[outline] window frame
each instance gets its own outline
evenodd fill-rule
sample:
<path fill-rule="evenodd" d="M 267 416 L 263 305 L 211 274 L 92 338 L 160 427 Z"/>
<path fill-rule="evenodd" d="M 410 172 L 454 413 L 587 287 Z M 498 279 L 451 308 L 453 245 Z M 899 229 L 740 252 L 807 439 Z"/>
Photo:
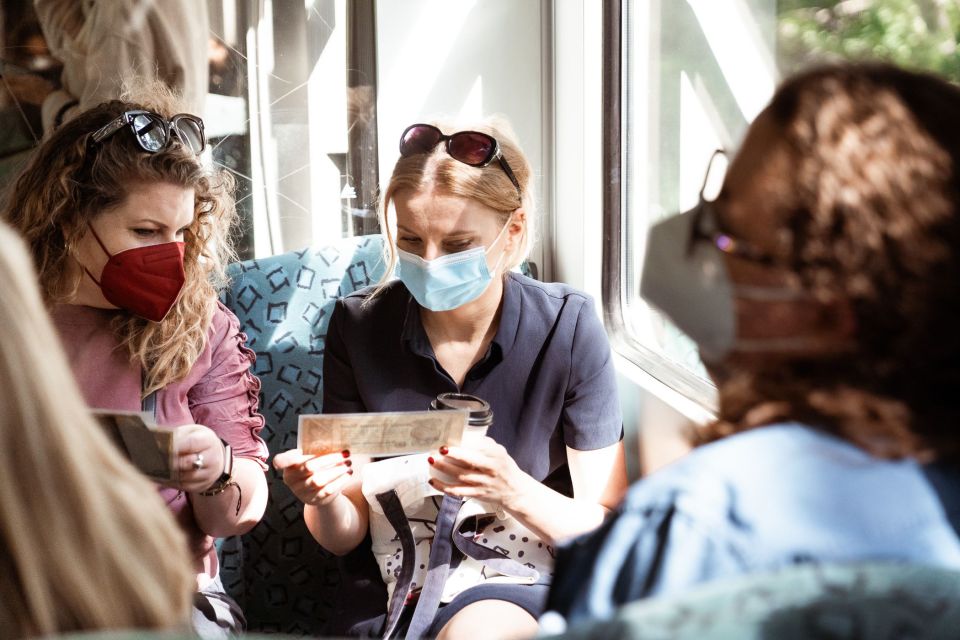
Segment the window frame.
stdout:
<path fill-rule="evenodd" d="M 624 234 L 628 229 L 626 199 L 626 190 L 631 184 L 625 168 L 631 167 L 628 161 L 630 150 L 624 138 L 628 125 L 626 118 L 629 114 L 628 95 L 625 89 L 629 59 L 625 48 L 625 30 L 629 24 L 629 0 L 603 0 L 602 58 L 604 62 L 602 76 L 602 167 L 605 185 L 602 196 L 603 235 L 601 288 L 604 320 L 613 349 L 630 362 L 660 382 L 711 412 L 716 412 L 716 389 L 714 385 L 677 365 L 660 353 L 638 341 L 630 331 L 624 316 L 626 293 L 623 289 L 627 264 Z"/>

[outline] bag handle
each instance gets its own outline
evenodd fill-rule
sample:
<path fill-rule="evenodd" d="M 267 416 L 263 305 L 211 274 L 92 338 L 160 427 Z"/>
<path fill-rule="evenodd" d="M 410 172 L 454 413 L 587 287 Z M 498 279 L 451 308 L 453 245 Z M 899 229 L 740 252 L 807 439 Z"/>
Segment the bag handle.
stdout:
<path fill-rule="evenodd" d="M 406 635 L 406 640 L 417 640 L 423 637 L 429 629 L 437 613 L 447 579 L 450 573 L 453 551 L 454 523 L 464 500 L 444 494 L 436 521 L 436 528 L 430 552 L 426 579 L 423 586 Z"/>
<path fill-rule="evenodd" d="M 141 404 L 141 411 L 148 414 L 156 421 L 157 417 L 156 410 L 156 397 L 158 389 L 153 391 L 142 399 Z M 141 374 L 141 391 L 145 386 L 146 381 L 144 371 Z"/>
<path fill-rule="evenodd" d="M 415 543 L 412 532 L 401 502 L 396 491 L 391 489 L 375 496 L 389 522 L 397 534 L 401 545 L 403 556 L 399 575 L 388 608 L 387 617 L 385 622 L 383 638 L 390 638 L 396 629 L 409 593 L 414 571 L 415 555 Z"/>
<path fill-rule="evenodd" d="M 471 537 L 459 533 L 455 535 L 454 541 L 456 548 L 465 555 L 506 576 L 528 580 L 531 584 L 539 582 L 541 574 L 531 566 L 506 557 L 498 552 L 475 542 Z"/>

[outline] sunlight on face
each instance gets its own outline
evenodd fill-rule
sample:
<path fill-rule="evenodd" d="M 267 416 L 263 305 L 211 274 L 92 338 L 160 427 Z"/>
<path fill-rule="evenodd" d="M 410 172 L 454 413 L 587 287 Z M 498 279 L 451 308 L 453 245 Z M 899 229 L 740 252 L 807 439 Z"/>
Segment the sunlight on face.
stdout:
<path fill-rule="evenodd" d="M 184 232 L 194 220 L 194 189 L 165 183 L 156 183 L 133 188 L 124 202 L 119 206 L 96 216 L 90 223 L 111 254 L 138 247 L 183 240 Z M 92 248 L 103 255 L 91 233 L 86 233 L 80 241 L 84 244 L 94 243 Z"/>
<path fill-rule="evenodd" d="M 400 190 L 394 196 L 397 225 L 397 247 L 428 260 L 478 247 L 492 248 L 502 228 L 502 213 L 471 199 L 428 191 L 412 192 L 408 190 Z"/>

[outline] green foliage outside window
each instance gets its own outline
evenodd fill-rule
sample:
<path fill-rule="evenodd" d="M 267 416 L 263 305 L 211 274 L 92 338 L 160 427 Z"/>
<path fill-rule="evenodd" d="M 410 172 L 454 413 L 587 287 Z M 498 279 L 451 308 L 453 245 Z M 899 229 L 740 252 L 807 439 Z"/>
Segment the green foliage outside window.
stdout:
<path fill-rule="evenodd" d="M 842 60 L 882 60 L 906 67 L 933 72 L 960 83 L 960 0 L 778 0 L 778 60 L 781 72 L 785 75 L 818 62 Z"/>

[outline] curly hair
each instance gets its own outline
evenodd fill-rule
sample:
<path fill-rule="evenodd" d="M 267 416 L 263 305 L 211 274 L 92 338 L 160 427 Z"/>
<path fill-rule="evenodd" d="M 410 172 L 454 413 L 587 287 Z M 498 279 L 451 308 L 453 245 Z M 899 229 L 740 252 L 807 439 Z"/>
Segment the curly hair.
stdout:
<path fill-rule="evenodd" d="M 715 371 L 720 397 L 719 420 L 700 434 L 705 441 L 781 420 L 797 420 L 832 432 L 881 457 L 958 458 L 960 443 L 953 430 L 960 421 L 960 221 L 960 130 L 954 124 L 960 109 L 960 89 L 936 77 L 883 65 L 849 65 L 819 68 L 791 78 L 779 88 L 767 110 L 778 131 L 790 170 L 764 173 L 771 199 L 763 208 L 778 211 L 788 267 L 816 298 L 842 297 L 850 302 L 856 326 L 853 350 L 827 358 L 782 360 L 773 365 L 738 365 Z"/>
<path fill-rule="evenodd" d="M 400 157 L 396 163 L 387 188 L 382 196 L 378 212 L 380 226 L 386 236 L 384 259 L 388 266 L 375 292 L 380 292 L 393 276 L 397 260 L 396 248 L 388 218 L 388 212 L 397 192 L 403 189 L 416 191 L 432 188 L 441 193 L 472 199 L 500 213 L 500 224 L 504 226 L 518 206 L 516 188 L 496 162 L 483 167 L 473 167 L 451 158 L 441 144 L 431 153 Z M 502 154 L 513 171 L 520 186 L 526 219 L 522 237 L 517 252 L 512 255 L 504 267 L 504 273 L 521 264 L 529 253 L 535 236 L 536 222 L 531 165 L 522 151 L 510 126 L 503 117 L 493 116 L 469 126 L 455 126 L 449 123 L 430 122 L 435 126 L 447 132 L 469 130 L 490 134 L 498 141 Z"/>
<path fill-rule="evenodd" d="M 146 183 L 167 183 L 195 190 L 195 218 L 184 234 L 186 282 L 175 304 L 162 322 L 151 322 L 128 313 L 119 313 L 112 326 L 120 342 L 144 369 L 144 396 L 186 376 L 206 345 L 206 336 L 220 290 L 226 283 L 225 266 L 234 258 L 230 231 L 236 217 L 233 195 L 234 183 L 229 173 L 207 169 L 196 155 L 179 144 L 172 144 L 158 153 L 145 153 L 130 135 L 114 135 L 95 146 L 90 143 L 91 134 L 127 110 L 144 109 L 169 117 L 177 112 L 177 98 L 159 83 L 140 88 L 139 94 L 93 107 L 58 128 L 41 144 L 9 193 L 3 215 L 26 239 L 38 269 L 41 288 L 48 304 L 67 302 L 76 294 L 82 277 L 71 248 L 84 233 L 88 222 L 104 211 L 122 204 L 133 186 Z"/>

